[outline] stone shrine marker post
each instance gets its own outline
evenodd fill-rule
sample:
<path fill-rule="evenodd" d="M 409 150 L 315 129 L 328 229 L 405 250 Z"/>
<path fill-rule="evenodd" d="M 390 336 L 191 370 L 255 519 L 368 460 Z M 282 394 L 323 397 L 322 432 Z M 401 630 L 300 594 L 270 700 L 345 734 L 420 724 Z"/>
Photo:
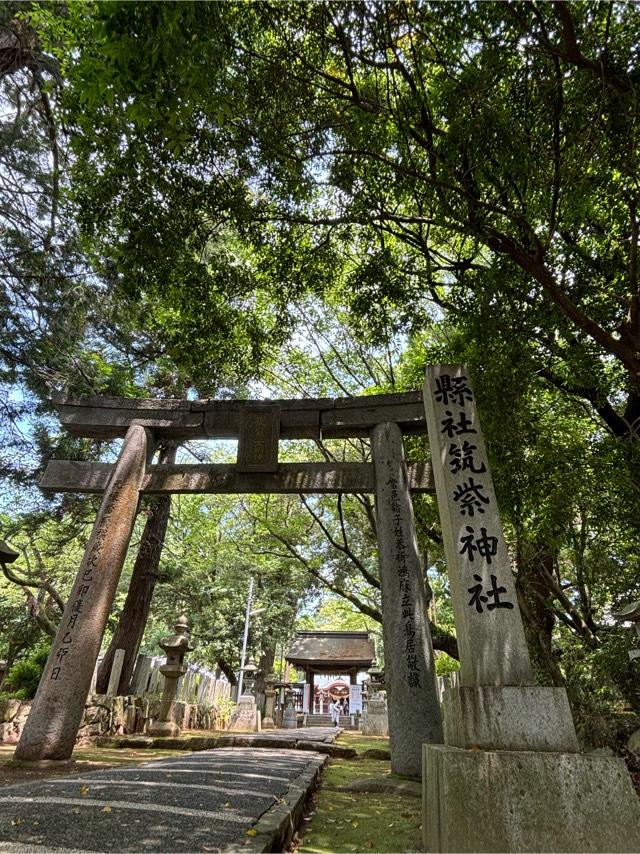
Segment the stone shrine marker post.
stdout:
<path fill-rule="evenodd" d="M 445 691 L 443 705 L 445 745 L 423 745 L 423 834 L 426 851 L 631 851 L 640 848 L 640 806 L 622 759 L 580 753 L 565 689 L 535 686 L 489 466 L 469 374 L 462 365 L 428 367 L 424 395 L 435 486 L 441 520 L 461 662 L 460 686 Z"/>

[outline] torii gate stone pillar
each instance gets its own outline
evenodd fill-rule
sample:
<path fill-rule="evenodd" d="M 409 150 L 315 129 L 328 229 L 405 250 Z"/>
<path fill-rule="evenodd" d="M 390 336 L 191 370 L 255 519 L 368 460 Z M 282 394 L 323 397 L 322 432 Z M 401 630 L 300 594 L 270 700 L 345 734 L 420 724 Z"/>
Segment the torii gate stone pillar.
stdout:
<path fill-rule="evenodd" d="M 383 631 L 391 761 L 392 770 L 396 773 L 420 777 L 421 773 L 421 754 L 423 742 L 442 743 L 442 723 L 435 678 L 435 664 L 429 625 L 422 564 L 419 555 L 401 431 L 396 423 L 388 422 L 373 427 L 371 438 L 372 457 L 374 461 L 377 528 L 383 615 Z"/>
<path fill-rule="evenodd" d="M 103 496 L 102 503 L 46 665 L 29 715 L 14 755 L 16 760 L 62 760 L 71 757 L 90 686 L 92 676 L 133 528 L 147 457 L 147 431 L 141 426 L 133 425 L 128 428 L 116 465 Z"/>
<path fill-rule="evenodd" d="M 565 688 L 535 687 L 485 446 L 469 376 L 463 365 L 428 367 L 424 395 L 433 469 L 461 659 L 460 687 L 446 690 L 443 701 L 445 745 L 423 745 L 423 835 L 426 852 L 553 851 L 580 852 L 631 851 L 640 849 L 640 805 L 622 758 L 580 753 Z"/>

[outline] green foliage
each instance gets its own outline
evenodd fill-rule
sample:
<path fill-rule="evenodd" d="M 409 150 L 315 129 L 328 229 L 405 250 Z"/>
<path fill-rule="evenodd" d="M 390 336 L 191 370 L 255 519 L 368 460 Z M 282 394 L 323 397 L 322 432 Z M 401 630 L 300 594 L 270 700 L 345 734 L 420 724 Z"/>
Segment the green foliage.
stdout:
<path fill-rule="evenodd" d="M 460 670 L 460 662 L 443 652 L 439 652 L 436 657 L 436 676 L 447 676 L 453 672 Z"/>
<path fill-rule="evenodd" d="M 222 724 L 223 728 L 227 726 L 234 708 L 235 708 L 235 702 L 229 698 L 221 698 L 216 701 L 215 705 L 216 719 Z"/>
<path fill-rule="evenodd" d="M 27 658 L 17 661 L 13 664 L 4 680 L 3 688 L 9 689 L 9 696 L 18 699 L 31 699 L 35 696 L 41 676 L 49 654 L 50 647 L 41 646 L 30 653 Z"/>

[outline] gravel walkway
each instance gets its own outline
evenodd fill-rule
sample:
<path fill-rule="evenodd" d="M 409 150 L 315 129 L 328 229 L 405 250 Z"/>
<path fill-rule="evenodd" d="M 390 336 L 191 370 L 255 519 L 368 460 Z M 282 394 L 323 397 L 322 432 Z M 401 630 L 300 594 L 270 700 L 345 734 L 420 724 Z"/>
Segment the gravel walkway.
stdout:
<path fill-rule="evenodd" d="M 303 799 L 326 758 L 313 752 L 251 748 L 232 748 L 212 750 L 125 767 L 13 786 L 3 789 L 0 804 L 0 851 L 185 852 L 235 850 L 270 850 L 280 824 L 286 825 L 289 812 L 299 813 Z"/>

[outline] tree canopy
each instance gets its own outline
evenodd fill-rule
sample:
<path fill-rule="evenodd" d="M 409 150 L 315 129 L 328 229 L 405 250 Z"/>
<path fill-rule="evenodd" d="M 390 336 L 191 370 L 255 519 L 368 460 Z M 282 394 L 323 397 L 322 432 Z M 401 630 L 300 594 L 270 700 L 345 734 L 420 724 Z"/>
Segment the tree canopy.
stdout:
<path fill-rule="evenodd" d="M 51 391 L 168 397 L 353 395 L 420 388 L 427 363 L 467 361 L 477 390 L 528 639 L 540 681 L 567 684 L 587 726 L 603 709 L 640 708 L 640 695 L 626 656 L 628 637 L 611 623 L 611 610 L 640 594 L 638 523 L 640 387 L 640 293 L 638 281 L 638 52 L 640 17 L 633 3 L 221 2 L 7 3 L 0 19 L 0 159 L 1 282 L 0 383 L 5 449 L 0 474 L 11 480 L 10 495 L 34 481 L 41 462 L 55 455 L 81 459 L 107 459 L 113 448 L 62 436 L 50 412 Z M 381 619 L 373 504 L 366 495 L 341 499 L 184 499 L 172 502 L 145 644 L 151 648 L 179 602 L 193 614 L 208 662 L 236 669 L 243 601 L 250 572 L 269 611 L 255 626 L 256 649 L 285 641 L 298 619 L 330 625 Z M 22 628 L 54 622 L 69 580 L 59 558 L 79 551 L 95 501 L 36 498 L 36 516 L 7 511 L 2 530 L 24 544 L 30 561 L 8 588 L 30 607 L 28 619 L 8 610 L 26 649 L 39 640 Z M 421 495 L 414 503 L 431 600 L 432 631 L 440 648 L 456 653 L 436 501 Z M 368 443 L 326 444 L 282 448 L 288 459 L 313 453 L 320 459 L 368 459 Z M 179 452 L 207 460 L 222 450 L 192 445 Z M 425 458 L 424 442 L 406 439 L 409 453 Z M 146 547 L 142 515 L 134 542 Z"/>

